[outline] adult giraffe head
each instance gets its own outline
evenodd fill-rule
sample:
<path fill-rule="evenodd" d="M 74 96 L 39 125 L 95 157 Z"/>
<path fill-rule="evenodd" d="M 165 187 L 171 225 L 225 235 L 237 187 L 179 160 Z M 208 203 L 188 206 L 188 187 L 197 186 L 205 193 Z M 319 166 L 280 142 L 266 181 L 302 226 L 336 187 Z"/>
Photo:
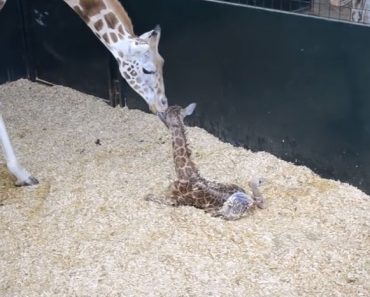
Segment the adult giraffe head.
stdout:
<path fill-rule="evenodd" d="M 168 106 L 163 79 L 163 67 L 164 61 L 158 50 L 158 46 L 161 34 L 159 25 L 154 29 L 139 36 L 135 35 L 132 23 L 127 13 L 118 0 L 64 0 L 85 22 L 89 27 L 114 56 L 118 63 L 120 72 L 129 85 L 146 101 L 152 113 L 163 112 Z"/>

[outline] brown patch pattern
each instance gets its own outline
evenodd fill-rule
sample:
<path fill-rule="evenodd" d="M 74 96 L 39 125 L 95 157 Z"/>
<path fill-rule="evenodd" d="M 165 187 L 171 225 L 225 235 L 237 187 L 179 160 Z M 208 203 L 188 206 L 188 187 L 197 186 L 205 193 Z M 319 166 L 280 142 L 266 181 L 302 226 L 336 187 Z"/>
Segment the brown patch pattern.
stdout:
<path fill-rule="evenodd" d="M 133 26 L 130 18 L 125 10 L 121 4 L 118 0 L 108 0 L 107 2 L 108 4 L 115 13 L 118 18 L 126 29 L 127 32 L 132 35 L 135 35 L 134 32 Z"/>
<path fill-rule="evenodd" d="M 176 153 L 180 155 L 185 155 L 185 148 L 181 147 L 182 148 L 178 148 Z"/>
<path fill-rule="evenodd" d="M 112 41 L 114 42 L 112 43 L 116 43 L 118 40 L 117 36 L 114 32 L 110 32 L 110 36 Z"/>
<path fill-rule="evenodd" d="M 193 168 L 189 167 L 186 167 L 185 170 L 186 175 L 188 176 L 192 176 L 193 172 L 194 172 Z"/>
<path fill-rule="evenodd" d="M 125 33 L 123 29 L 123 26 L 121 25 L 119 25 L 118 28 L 119 33 L 123 35 L 125 35 Z"/>
<path fill-rule="evenodd" d="M 88 16 L 84 14 L 82 10 L 81 10 L 79 6 L 74 6 L 73 8 L 76 13 L 87 23 L 88 23 L 90 19 L 89 18 Z"/>
<path fill-rule="evenodd" d="M 123 75 L 126 80 L 128 80 L 130 77 L 128 73 L 126 72 L 124 72 Z"/>
<path fill-rule="evenodd" d="M 173 154 L 176 172 L 178 180 L 172 184 L 172 191 L 170 194 L 171 199 L 176 202 L 176 206 L 181 204 L 190 205 L 210 211 L 223 211 L 220 215 L 227 219 L 239 219 L 243 213 L 251 204 L 244 207 L 232 206 L 233 210 L 230 212 L 226 212 L 221 208 L 231 195 L 238 191 L 243 192 L 244 190 L 237 186 L 217 183 L 209 181 L 201 177 L 195 165 L 190 157 L 191 153 L 187 143 L 185 129 L 181 113 L 181 107 L 177 106 L 172 106 L 167 109 L 163 118 L 171 131 L 173 139 Z"/>
<path fill-rule="evenodd" d="M 186 163 L 186 162 L 185 158 L 181 157 L 176 157 L 175 160 L 176 166 L 180 167 L 184 167 Z"/>
<path fill-rule="evenodd" d="M 175 141 L 176 145 L 181 147 L 184 146 L 184 141 L 180 138 L 176 138 Z"/>
<path fill-rule="evenodd" d="M 104 18 L 109 28 L 114 29 L 118 23 L 118 19 L 117 18 L 114 14 L 113 12 L 110 12 L 104 16 Z"/>
<path fill-rule="evenodd" d="M 103 22 L 100 18 L 97 22 L 95 22 L 94 26 L 97 31 L 100 31 L 103 27 Z"/>
<path fill-rule="evenodd" d="M 105 41 L 105 42 L 109 44 L 110 42 L 109 38 L 107 33 L 104 33 L 103 36 L 102 36 Z"/>
<path fill-rule="evenodd" d="M 83 15 L 89 17 L 96 15 L 102 10 L 106 8 L 106 6 L 103 1 L 99 0 L 80 0 L 80 4 L 82 11 Z"/>

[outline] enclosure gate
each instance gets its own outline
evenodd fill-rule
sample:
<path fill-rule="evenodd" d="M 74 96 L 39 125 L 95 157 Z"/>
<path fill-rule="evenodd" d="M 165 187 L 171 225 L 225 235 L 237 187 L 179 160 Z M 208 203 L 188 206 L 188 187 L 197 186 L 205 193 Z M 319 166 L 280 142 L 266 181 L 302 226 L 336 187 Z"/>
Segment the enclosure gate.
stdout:
<path fill-rule="evenodd" d="M 370 193 L 370 37 L 370 28 L 340 21 L 334 21 L 232 3 L 238 1 L 166 0 L 124 0 L 124 4 L 133 20 L 136 32 L 141 33 L 160 23 L 163 33 L 159 48 L 166 61 L 165 72 L 166 91 L 170 104 L 185 104 L 195 100 L 198 104 L 198 110 L 191 123 L 201 126 L 226 141 L 257 151 L 265 150 L 293 163 L 306 165 L 321 175 L 346 181 Z M 70 86 L 79 90 L 102 97 L 114 104 L 118 103 L 132 107 L 146 109 L 144 102 L 121 80 L 116 66 L 109 54 L 87 27 L 61 0 L 11 0 L 0 16 L 0 36 L 2 43 L 0 63 L 1 67 L 0 82 L 27 76 L 31 79 Z M 280 5 L 282 9 L 313 15 L 317 0 L 298 2 L 293 6 Z"/>

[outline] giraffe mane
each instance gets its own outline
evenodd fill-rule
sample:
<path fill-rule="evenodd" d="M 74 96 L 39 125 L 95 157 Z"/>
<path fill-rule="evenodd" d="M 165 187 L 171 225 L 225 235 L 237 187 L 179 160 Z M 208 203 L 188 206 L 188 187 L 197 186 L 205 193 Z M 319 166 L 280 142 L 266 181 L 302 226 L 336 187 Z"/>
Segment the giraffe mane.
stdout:
<path fill-rule="evenodd" d="M 110 7 L 116 14 L 117 17 L 124 26 L 129 34 L 135 36 L 133 25 L 131 20 L 129 16 L 128 15 L 127 11 L 126 11 L 118 0 L 105 0 L 106 5 Z"/>
<path fill-rule="evenodd" d="M 183 130 L 185 142 L 185 147 L 187 156 L 190 158 L 192 154 L 192 152 L 189 145 L 188 139 L 187 135 L 188 137 L 188 131 L 186 130 L 184 125 L 182 125 L 181 128 Z"/>
<path fill-rule="evenodd" d="M 132 22 L 128 14 L 124 8 L 118 0 L 64 0 L 70 7 L 76 11 L 85 22 L 89 22 L 90 17 L 98 13 L 103 9 L 108 8 L 114 13 L 114 15 L 129 34 L 135 36 Z"/>
<path fill-rule="evenodd" d="M 185 147 L 187 156 L 190 158 L 192 153 L 190 147 L 189 148 L 188 137 L 187 138 L 188 133 L 186 129 L 185 130 L 185 125 L 181 118 L 179 114 L 177 114 L 176 117 L 180 127 L 181 134 L 184 135 Z"/>
<path fill-rule="evenodd" d="M 191 162 L 193 166 L 193 170 L 197 173 L 196 174 L 200 176 L 199 170 L 198 169 L 196 165 L 191 156 L 192 154 L 192 152 L 189 146 L 188 137 L 187 138 L 188 132 L 185 128 L 185 124 L 184 123 L 181 119 L 179 113 L 177 116 L 178 121 L 180 125 L 180 130 L 182 134 L 183 136 L 184 134 L 184 139 L 185 145 L 184 145 L 186 152 L 187 157 L 188 157 Z"/>

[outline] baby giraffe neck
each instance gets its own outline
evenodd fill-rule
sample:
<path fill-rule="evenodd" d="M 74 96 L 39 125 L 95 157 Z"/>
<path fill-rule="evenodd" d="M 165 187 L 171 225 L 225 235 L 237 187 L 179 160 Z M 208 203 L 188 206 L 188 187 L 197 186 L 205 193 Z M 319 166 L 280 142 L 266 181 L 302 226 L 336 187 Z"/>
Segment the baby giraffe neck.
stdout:
<path fill-rule="evenodd" d="M 173 154 L 175 165 L 175 169 L 178 179 L 183 180 L 189 180 L 192 178 L 196 178 L 199 176 L 195 165 L 191 159 L 191 151 L 188 146 L 185 132 L 185 128 L 181 122 L 180 124 L 170 127 L 172 138 Z"/>

